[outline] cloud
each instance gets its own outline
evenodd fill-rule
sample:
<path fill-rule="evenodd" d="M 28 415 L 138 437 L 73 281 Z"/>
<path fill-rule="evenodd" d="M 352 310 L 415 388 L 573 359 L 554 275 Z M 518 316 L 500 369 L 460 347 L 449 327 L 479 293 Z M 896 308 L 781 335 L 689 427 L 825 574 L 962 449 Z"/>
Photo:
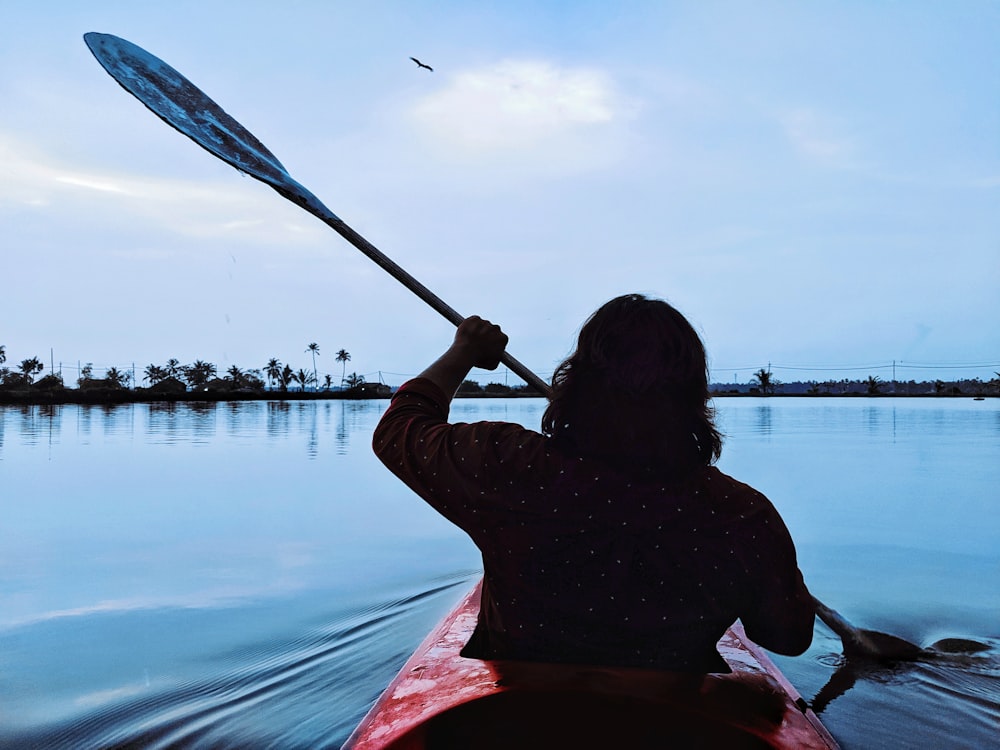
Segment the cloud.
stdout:
<path fill-rule="evenodd" d="M 582 157 L 586 163 L 595 164 L 585 141 L 606 137 L 609 130 L 636 117 L 636 106 L 618 93 L 610 76 L 598 69 L 561 67 L 549 62 L 529 60 L 505 60 L 494 65 L 454 75 L 444 88 L 419 100 L 410 111 L 410 117 L 425 138 L 439 149 L 462 160 L 486 160 L 534 157 L 541 149 L 555 161 L 564 161 L 567 156 Z"/>
<path fill-rule="evenodd" d="M 233 178 L 225 183 L 157 178 L 87 169 L 65 163 L 25 142 L 15 140 L 0 132 L 0 170 L 5 175 L 0 184 L 0 213 L 26 210 L 51 212 L 54 217 L 69 214 L 85 215 L 89 221 L 103 221 L 118 226 L 132 221 L 141 226 L 193 238 L 221 238 L 256 244 L 288 243 L 315 244 L 320 236 L 327 237 L 319 225 L 261 185 Z"/>
<path fill-rule="evenodd" d="M 118 193 L 124 193 L 128 192 L 122 187 L 108 182 L 100 182 L 86 176 L 70 175 L 55 176 L 55 181 L 69 185 L 100 191 Z"/>
<path fill-rule="evenodd" d="M 973 178 L 970 182 L 970 186 L 974 188 L 991 190 L 1000 187 L 1000 175 L 994 175 L 977 178 Z"/>
<path fill-rule="evenodd" d="M 841 132 L 842 126 L 813 110 L 801 108 L 786 111 L 779 115 L 779 122 L 786 137 L 797 154 L 807 160 L 821 165 L 838 168 L 851 168 L 857 166 L 856 149 L 855 143 Z"/>

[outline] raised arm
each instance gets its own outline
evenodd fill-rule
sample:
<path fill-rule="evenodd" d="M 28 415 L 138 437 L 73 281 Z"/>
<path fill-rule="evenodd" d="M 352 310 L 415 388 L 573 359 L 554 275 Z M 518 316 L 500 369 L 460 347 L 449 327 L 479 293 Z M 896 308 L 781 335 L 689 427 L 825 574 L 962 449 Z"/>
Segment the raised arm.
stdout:
<path fill-rule="evenodd" d="M 452 398 L 473 367 L 491 370 L 496 369 L 507 345 L 508 338 L 499 327 L 477 316 L 469 316 L 457 328 L 453 342 L 445 352 L 419 375 L 429 380 L 441 388 L 448 398 Z"/>

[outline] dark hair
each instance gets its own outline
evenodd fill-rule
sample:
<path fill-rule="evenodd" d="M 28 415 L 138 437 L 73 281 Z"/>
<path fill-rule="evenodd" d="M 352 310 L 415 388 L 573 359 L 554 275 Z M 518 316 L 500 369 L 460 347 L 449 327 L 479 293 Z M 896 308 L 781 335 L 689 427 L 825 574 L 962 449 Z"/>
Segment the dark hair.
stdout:
<path fill-rule="evenodd" d="M 576 351 L 557 368 L 552 379 L 552 397 L 542 419 L 542 432 L 552 438 L 559 449 L 572 455 L 593 456 L 624 470 L 637 470 L 679 478 L 697 466 L 711 464 L 721 455 L 722 439 L 714 424 L 714 411 L 709 404 L 707 361 L 704 347 L 696 331 L 682 314 L 666 302 L 635 293 L 611 299 L 590 316 L 580 331 Z"/>

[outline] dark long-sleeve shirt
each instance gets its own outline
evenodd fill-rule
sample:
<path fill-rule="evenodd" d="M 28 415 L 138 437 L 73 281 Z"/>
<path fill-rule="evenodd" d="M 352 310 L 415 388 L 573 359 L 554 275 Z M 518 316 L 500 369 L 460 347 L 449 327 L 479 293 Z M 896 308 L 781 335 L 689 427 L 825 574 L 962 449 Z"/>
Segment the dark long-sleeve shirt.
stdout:
<path fill-rule="evenodd" d="M 417 378 L 400 387 L 374 433 L 373 446 L 378 457 L 418 495 L 468 534 L 482 553 L 484 567 L 482 604 L 477 628 L 463 654 L 479 658 L 638 666 L 698 672 L 726 671 L 715 645 L 727 627 L 740 618 L 750 638 L 769 649 L 786 654 L 801 654 L 812 640 L 812 602 L 798 569 L 793 543 L 782 520 L 766 496 L 711 467 L 703 467 L 681 482 L 670 483 L 630 476 L 596 460 L 564 455 L 542 434 L 507 422 L 447 423 L 449 398 L 429 380 Z"/>

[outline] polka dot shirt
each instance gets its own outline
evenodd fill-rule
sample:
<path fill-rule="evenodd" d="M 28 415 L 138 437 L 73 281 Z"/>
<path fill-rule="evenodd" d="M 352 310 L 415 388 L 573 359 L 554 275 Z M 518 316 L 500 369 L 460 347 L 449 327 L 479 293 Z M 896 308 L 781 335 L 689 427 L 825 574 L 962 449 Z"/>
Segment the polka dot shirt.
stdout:
<path fill-rule="evenodd" d="M 648 667 L 696 672 L 727 670 L 714 647 L 726 628 L 739 617 L 753 640 L 780 653 L 797 653 L 809 645 L 813 619 L 811 600 L 798 569 L 793 543 L 780 517 L 766 496 L 706 465 L 679 484 L 626 475 L 599 461 L 561 454 L 543 434 L 502 422 L 448 423 L 448 399 L 433 383 L 417 378 L 400 388 L 376 429 L 372 446 L 381 461 L 427 503 L 466 532 L 483 554 L 483 601 L 476 631 L 463 654 L 476 657 Z"/>

